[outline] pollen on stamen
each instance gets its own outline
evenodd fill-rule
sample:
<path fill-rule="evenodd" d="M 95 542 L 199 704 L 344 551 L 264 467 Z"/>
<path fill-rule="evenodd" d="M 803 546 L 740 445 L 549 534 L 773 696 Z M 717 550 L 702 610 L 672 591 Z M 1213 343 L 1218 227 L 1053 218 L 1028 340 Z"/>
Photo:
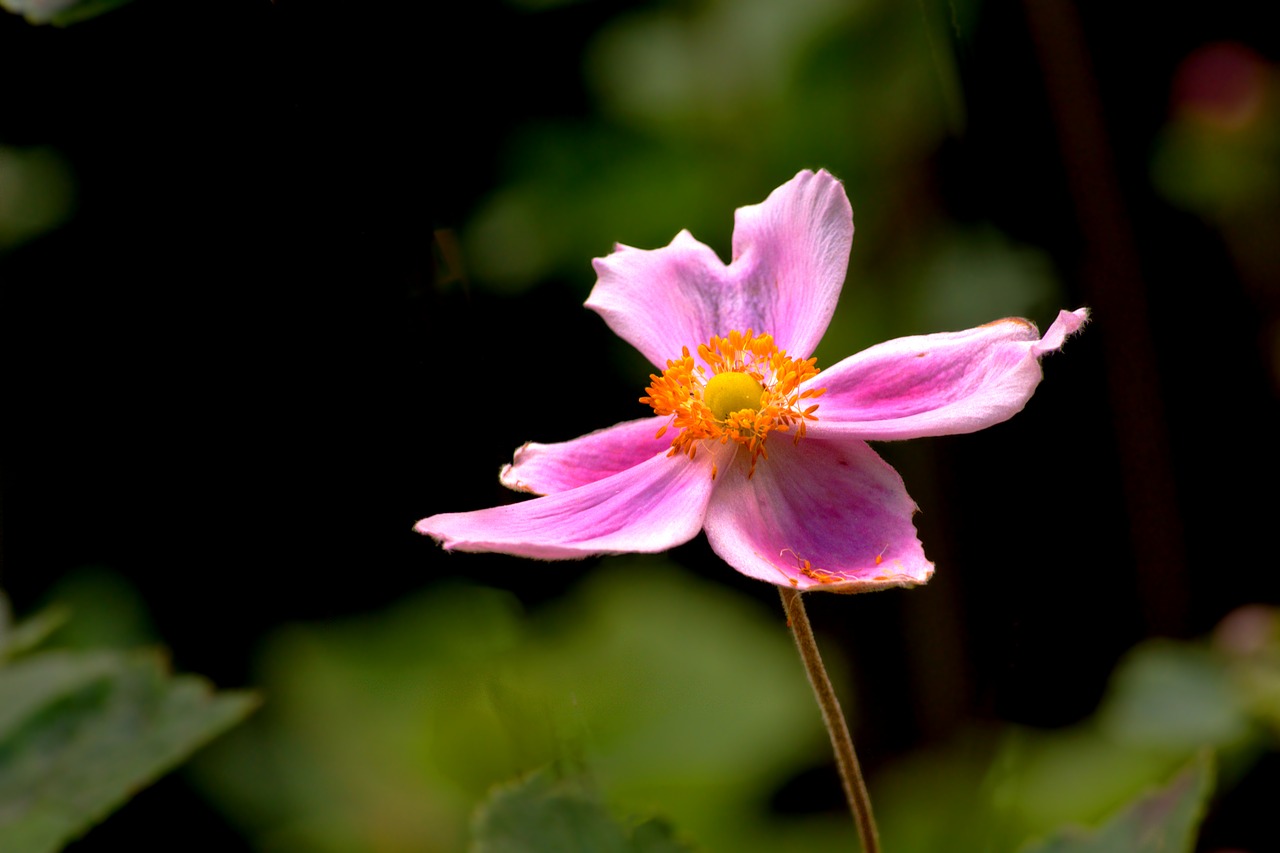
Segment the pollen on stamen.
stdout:
<path fill-rule="evenodd" d="M 726 337 L 713 336 L 708 343 L 697 345 L 698 365 L 685 346 L 681 358 L 667 361 L 667 369 L 660 375 L 651 375 L 651 384 L 640 401 L 652 407 L 656 414 L 672 416 L 656 437 L 664 435 L 668 426 L 676 427 L 671 456 L 678 452 L 694 458 L 697 445 L 705 441 L 734 442 L 749 450 L 748 475 L 753 474 L 758 460 L 768 459 L 766 441 L 770 432 L 785 432 L 798 423 L 792 438 L 797 443 L 806 435 L 806 422 L 817 420 L 816 403 L 801 407 L 801 401 L 821 396 L 825 388 L 799 388 L 819 373 L 815 359 L 793 359 L 777 347 L 771 335 L 731 329 Z"/>

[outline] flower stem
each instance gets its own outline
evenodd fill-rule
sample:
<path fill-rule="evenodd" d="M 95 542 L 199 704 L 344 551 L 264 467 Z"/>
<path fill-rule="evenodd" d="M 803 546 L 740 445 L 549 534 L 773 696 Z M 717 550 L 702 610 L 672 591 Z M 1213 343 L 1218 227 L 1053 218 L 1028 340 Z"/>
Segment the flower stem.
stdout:
<path fill-rule="evenodd" d="M 784 610 L 823 716 L 833 747 L 847 800 L 856 822 L 864 853 L 879 853 L 880 849 L 877 831 L 868 792 L 862 776 L 850 733 L 822 661 L 802 600 L 801 591 L 788 587 L 779 587 Z"/>

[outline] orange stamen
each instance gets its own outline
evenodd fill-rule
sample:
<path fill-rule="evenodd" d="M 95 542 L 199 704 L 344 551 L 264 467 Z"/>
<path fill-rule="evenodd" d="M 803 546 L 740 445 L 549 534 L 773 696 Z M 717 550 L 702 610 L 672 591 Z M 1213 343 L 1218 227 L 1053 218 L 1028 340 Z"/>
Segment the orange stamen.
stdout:
<path fill-rule="evenodd" d="M 800 557 L 796 552 L 789 548 L 784 548 L 778 556 L 790 552 L 795 559 L 797 571 L 802 575 L 820 584 L 829 584 L 843 582 L 850 579 L 840 574 L 834 573 L 811 565 L 811 561 Z M 793 586 L 798 586 L 798 580 L 787 577 Z"/>
<path fill-rule="evenodd" d="M 704 366 L 696 364 L 687 346 L 683 347 L 681 358 L 668 361 L 662 376 L 650 375 L 651 382 L 640 402 L 650 405 L 658 415 L 670 415 L 672 420 L 657 433 L 659 438 L 669 426 L 677 430 L 669 455 L 684 453 L 692 459 L 702 442 L 737 443 L 750 452 L 748 477 L 752 475 L 759 459 L 768 457 L 765 442 L 770 432 L 788 432 L 795 424 L 794 440 L 797 444 L 806 434 L 806 421 L 816 421 L 817 404 L 801 406 L 801 401 L 821 396 L 826 389 L 800 390 L 800 385 L 819 373 L 815 359 L 792 359 L 775 345 L 771 334 L 756 335 L 749 328 L 745 333 L 732 329 L 726 337 L 713 336 L 708 343 L 697 345 L 698 356 L 714 376 L 728 372 L 744 373 L 758 383 L 763 392 L 758 407 L 747 406 L 718 418 L 703 398 L 709 379 Z"/>

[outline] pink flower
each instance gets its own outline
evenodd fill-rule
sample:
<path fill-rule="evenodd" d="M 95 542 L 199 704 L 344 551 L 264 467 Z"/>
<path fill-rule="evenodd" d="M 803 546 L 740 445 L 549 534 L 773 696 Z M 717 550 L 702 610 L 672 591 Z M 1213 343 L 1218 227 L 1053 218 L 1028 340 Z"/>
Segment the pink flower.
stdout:
<path fill-rule="evenodd" d="M 732 262 L 727 265 L 684 230 L 665 248 L 649 251 L 619 245 L 611 255 L 593 262 L 599 278 L 586 304 L 659 369 L 642 399 L 655 413 L 565 442 L 523 445 L 499 474 L 503 485 L 544 497 L 476 511 L 433 515 L 415 526 L 450 550 L 498 552 L 544 560 L 628 552 L 653 553 L 673 548 L 705 530 L 713 550 L 739 572 L 774 584 L 848 592 L 922 584 L 933 574 L 911 520 L 917 508 L 897 474 L 865 442 L 971 432 L 1004 421 L 1022 409 L 1042 378 L 1039 357 L 1056 349 L 1087 320 L 1087 309 L 1060 313 L 1043 338 L 1032 323 L 1012 317 L 960 332 L 902 338 L 879 344 L 819 372 L 811 355 L 831 319 L 845 275 L 853 233 L 851 208 L 840 182 L 824 171 L 803 171 L 760 203 L 736 211 Z"/>

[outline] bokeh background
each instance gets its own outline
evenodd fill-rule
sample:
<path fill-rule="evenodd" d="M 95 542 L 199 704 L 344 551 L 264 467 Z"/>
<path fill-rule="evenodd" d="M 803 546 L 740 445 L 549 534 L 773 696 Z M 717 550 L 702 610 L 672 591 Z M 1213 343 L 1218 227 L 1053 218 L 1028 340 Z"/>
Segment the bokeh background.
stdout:
<path fill-rule="evenodd" d="M 771 587 L 736 575 L 699 539 L 665 556 L 543 564 L 490 555 L 447 555 L 410 530 L 418 517 L 518 499 L 497 486 L 496 470 L 524 440 L 557 441 L 636 416 L 650 368 L 581 305 L 595 279 L 589 262 L 619 242 L 652 249 L 685 228 L 727 257 L 734 208 L 759 201 L 799 169 L 825 167 L 845 181 L 858 231 L 839 313 L 817 354 L 821 366 L 890 336 L 956 329 L 1015 314 L 1047 326 L 1059 308 L 1092 307 L 1094 322 L 1045 364 L 1046 380 L 1023 414 L 984 433 L 879 446 L 922 509 L 916 524 L 938 574 L 927 588 L 852 597 L 810 595 L 809 610 L 840 685 L 892 849 L 1004 849 L 1065 819 L 1092 820 L 1167 773 L 1198 743 L 1232 746 L 1201 849 L 1275 850 L 1280 834 L 1262 819 L 1280 784 L 1273 732 L 1225 697 L 1231 677 L 1202 638 L 1233 612 L 1242 632 L 1280 601 L 1280 568 L 1273 545 L 1280 371 L 1280 43 L 1262 4 L 1210 4 L 1184 16 L 1156 4 L 728 0 L 335 4 L 256 0 L 140 1 L 64 30 L 0 16 L 0 368 L 3 372 L 3 586 L 21 614 L 57 599 L 75 607 L 63 643 L 164 643 L 177 669 L 264 691 L 266 706 L 252 721 L 137 798 L 73 849 L 165 849 L 161 825 L 223 850 L 463 850 L 471 812 L 491 787 L 553 760 L 583 767 L 619 811 L 666 816 L 703 849 L 844 849 L 852 842 L 826 744 Z M 1116 711 L 1116 684 L 1163 701 Z M 1157 662 L 1124 683 L 1136 649 L 1156 650 Z M 1134 746 L 1133 734 L 1169 724 L 1172 740 Z"/>

